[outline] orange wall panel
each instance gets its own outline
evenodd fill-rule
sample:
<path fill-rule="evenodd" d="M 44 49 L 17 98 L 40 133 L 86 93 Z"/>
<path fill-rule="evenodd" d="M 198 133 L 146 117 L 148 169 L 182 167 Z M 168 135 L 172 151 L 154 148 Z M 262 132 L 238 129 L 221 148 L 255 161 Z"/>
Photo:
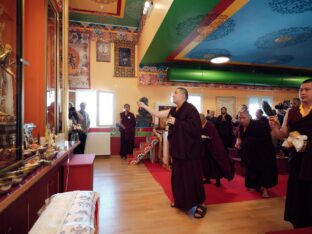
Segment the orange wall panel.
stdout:
<path fill-rule="evenodd" d="M 25 1 L 24 33 L 24 57 L 30 64 L 29 66 L 25 66 L 24 72 L 24 89 L 25 93 L 24 100 L 24 123 L 34 123 L 37 127 L 33 135 L 37 135 L 38 131 L 42 137 L 44 134 L 46 120 L 45 119 L 45 98 L 46 94 L 45 69 L 46 54 L 45 39 L 46 32 L 45 31 L 46 24 L 45 7 L 45 1 L 41 0 L 33 0 L 29 1 Z"/>

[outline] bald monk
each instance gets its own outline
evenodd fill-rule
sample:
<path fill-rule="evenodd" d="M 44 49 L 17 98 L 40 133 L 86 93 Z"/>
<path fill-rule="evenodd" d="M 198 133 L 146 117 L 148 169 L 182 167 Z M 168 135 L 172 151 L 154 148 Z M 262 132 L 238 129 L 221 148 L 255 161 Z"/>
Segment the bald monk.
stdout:
<path fill-rule="evenodd" d="M 255 191 L 260 189 L 262 193 L 262 197 L 266 198 L 269 197 L 268 189 L 277 185 L 278 181 L 278 175 L 275 151 L 271 135 L 271 130 L 269 124 L 258 120 L 252 120 L 250 115 L 248 111 L 243 111 L 238 114 L 240 122 L 239 133 L 235 147 L 240 149 L 242 159 L 246 169 L 245 176 L 245 185 L 249 191 Z"/>
<path fill-rule="evenodd" d="M 169 150 L 172 160 L 172 170 L 171 179 L 172 191 L 175 203 L 170 206 L 184 210 L 189 210 L 195 207 L 194 218 L 202 218 L 206 215 L 207 208 L 204 204 L 205 197 L 204 186 L 202 180 L 203 176 L 202 171 L 201 158 L 203 153 L 203 149 L 201 141 L 201 123 L 198 111 L 196 109 L 193 105 L 187 102 L 188 96 L 188 91 L 184 88 L 180 87 L 175 90 L 173 97 L 173 101 L 177 106 L 170 109 L 161 111 L 155 110 L 147 106 L 143 102 L 138 102 L 138 106 L 145 109 L 147 111 L 152 115 L 161 118 L 168 118 L 169 130 L 168 134 Z"/>

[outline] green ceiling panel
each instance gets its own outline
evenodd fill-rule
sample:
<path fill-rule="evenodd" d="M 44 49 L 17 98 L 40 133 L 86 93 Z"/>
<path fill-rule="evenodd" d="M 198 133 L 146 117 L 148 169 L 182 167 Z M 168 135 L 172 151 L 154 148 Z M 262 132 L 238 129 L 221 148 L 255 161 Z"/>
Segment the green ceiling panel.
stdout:
<path fill-rule="evenodd" d="M 166 16 L 153 40 L 139 65 L 150 65 L 163 63 L 170 54 L 172 52 L 181 44 L 186 35 L 188 35 L 202 20 L 219 2 L 219 0 L 198 0 L 194 1 L 186 0 L 175 0 L 172 4 Z M 187 26 L 182 28 L 179 27 L 182 23 Z M 181 30 L 185 30 L 184 32 Z"/>
<path fill-rule="evenodd" d="M 272 75 L 256 73 L 230 72 L 211 70 L 184 69 L 184 68 L 171 68 L 168 73 L 169 81 L 188 82 L 195 82 L 212 83 L 235 84 L 253 85 L 274 86 L 285 87 L 298 88 L 302 82 L 311 77 L 298 77 L 290 76 Z"/>
<path fill-rule="evenodd" d="M 119 18 L 106 16 L 88 14 L 84 14 L 76 12 L 70 12 L 69 17 L 69 19 L 73 21 L 88 22 L 94 23 L 109 24 L 119 26 L 134 27 L 138 27 L 142 14 L 144 3 L 147 0 L 127 0 L 126 3 L 125 9 L 125 13 L 123 18 Z"/>

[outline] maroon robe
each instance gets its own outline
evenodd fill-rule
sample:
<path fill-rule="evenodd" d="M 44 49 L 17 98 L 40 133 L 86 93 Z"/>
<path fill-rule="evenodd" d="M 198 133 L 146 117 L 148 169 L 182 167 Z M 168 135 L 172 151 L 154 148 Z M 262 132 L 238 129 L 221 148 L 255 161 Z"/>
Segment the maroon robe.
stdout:
<path fill-rule="evenodd" d="M 233 134 L 232 117 L 228 114 L 226 114 L 223 120 L 223 116 L 221 115 L 219 115 L 216 121 L 216 127 L 223 142 L 226 148 L 231 148 L 233 145 Z"/>
<path fill-rule="evenodd" d="M 243 131 L 243 126 L 240 126 L 240 136 L 242 140 L 241 148 L 240 153 L 244 164 L 246 168 L 245 177 L 245 186 L 248 188 L 253 188 L 257 189 L 261 187 L 269 188 L 275 186 L 278 182 L 278 175 L 275 150 L 272 140 L 270 127 L 268 123 L 263 122 L 256 120 L 251 120 L 246 130 L 247 131 Z"/>
<path fill-rule="evenodd" d="M 126 157 L 128 153 L 129 154 L 132 154 L 133 152 L 134 145 L 135 133 L 136 119 L 133 113 L 130 112 L 126 115 L 125 111 L 120 114 L 121 123 L 125 126 L 125 129 L 124 130 L 121 126 L 120 129 L 120 153 L 121 157 Z"/>
<path fill-rule="evenodd" d="M 289 171 L 289 175 L 287 189 L 285 209 L 285 214 L 284 216 L 285 220 L 291 222 L 295 228 L 312 226 L 312 110 L 306 117 L 302 117 L 298 108 L 291 108 L 288 113 L 288 120 L 287 125 L 289 128 L 289 132 L 298 131 L 302 135 L 307 135 L 308 137 L 306 149 L 302 152 L 296 152 L 294 148 L 290 149 Z"/>
<path fill-rule="evenodd" d="M 229 179 L 227 180 L 232 180 L 234 177 L 234 171 L 235 173 L 234 165 L 227 153 L 227 152 L 220 136 L 215 126 L 210 122 L 208 121 L 202 129 L 202 135 L 209 137 L 207 138 L 203 138 L 203 142 L 205 151 L 203 159 L 203 165 L 204 175 L 206 179 L 218 179 L 223 177 Z"/>
<path fill-rule="evenodd" d="M 170 125 L 168 135 L 169 147 L 169 151 L 172 158 L 172 177 L 171 175 L 172 190 L 174 199 L 175 207 L 186 210 L 203 203 L 205 199 L 204 185 L 202 180 L 203 176 L 202 171 L 201 159 L 203 152 L 203 146 L 201 142 L 201 123 L 199 114 L 195 107 L 185 101 L 177 112 L 175 108 L 171 108 L 169 115 L 175 117 L 175 125 Z"/>

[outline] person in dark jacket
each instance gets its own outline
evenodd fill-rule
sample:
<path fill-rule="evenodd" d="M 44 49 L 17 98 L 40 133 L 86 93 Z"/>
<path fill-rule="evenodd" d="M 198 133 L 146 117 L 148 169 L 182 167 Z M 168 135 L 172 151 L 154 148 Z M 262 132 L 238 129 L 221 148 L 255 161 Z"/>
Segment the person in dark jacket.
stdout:
<path fill-rule="evenodd" d="M 232 145 L 233 140 L 232 125 L 232 117 L 228 114 L 227 113 L 227 109 L 226 107 L 222 107 L 221 110 L 221 115 L 219 115 L 216 122 L 216 126 L 220 136 L 226 148 L 231 148 L 233 144 Z"/>

